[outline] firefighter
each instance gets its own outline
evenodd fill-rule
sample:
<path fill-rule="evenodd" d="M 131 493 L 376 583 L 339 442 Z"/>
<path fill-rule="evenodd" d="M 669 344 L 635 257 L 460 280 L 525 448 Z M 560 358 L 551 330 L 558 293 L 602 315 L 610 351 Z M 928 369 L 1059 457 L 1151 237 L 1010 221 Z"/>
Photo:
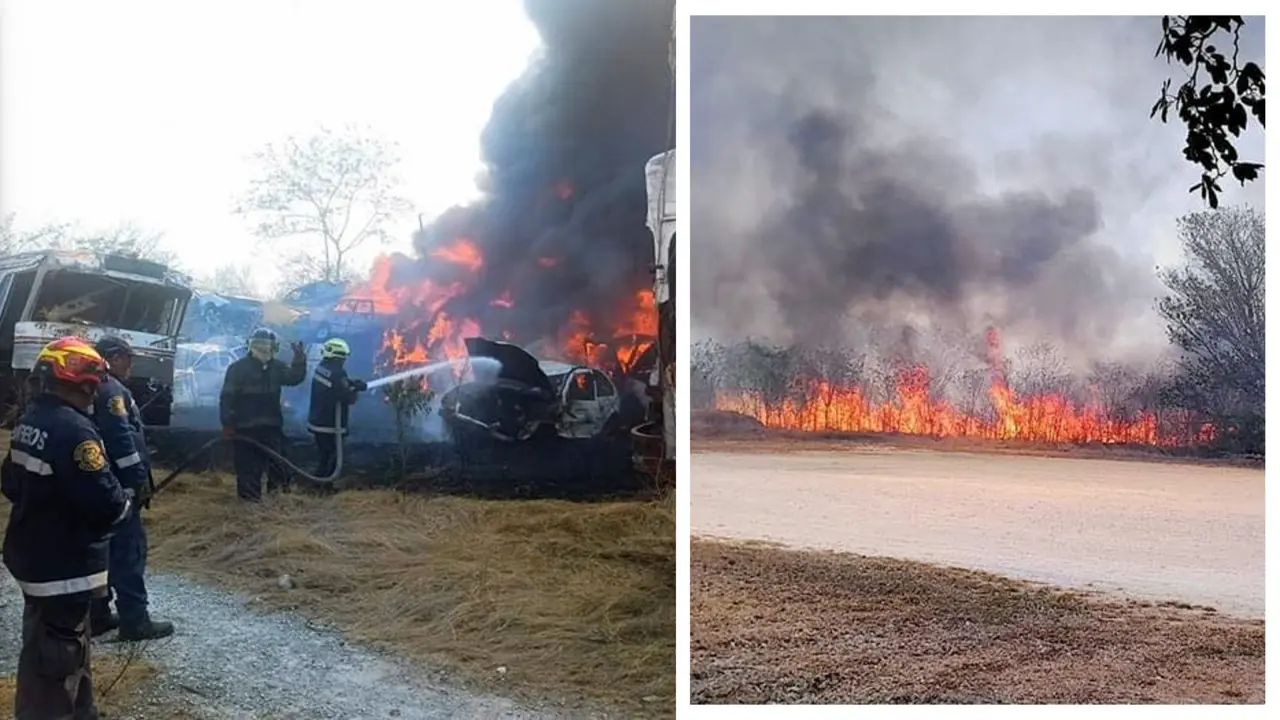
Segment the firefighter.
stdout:
<path fill-rule="evenodd" d="M 346 435 L 349 416 L 349 407 L 358 398 L 358 393 L 367 390 L 367 383 L 362 380 L 349 378 L 343 365 L 350 354 L 349 344 L 342 339 L 332 338 L 323 343 L 321 354 L 322 359 L 314 371 L 311 387 L 308 427 L 315 439 L 319 459 L 316 473 L 317 477 L 328 477 L 335 469 L 337 443 L 339 434 Z M 335 427 L 335 420 L 340 407 L 341 413 L 340 427 Z"/>
<path fill-rule="evenodd" d="M 95 348 L 107 363 L 108 373 L 98 390 L 93 410 L 94 421 L 103 439 L 112 470 L 122 486 L 133 491 L 137 501 L 131 514 L 115 531 L 110 543 L 109 566 L 109 595 L 114 594 L 118 617 L 111 613 L 109 596 L 95 602 L 92 623 L 93 635 L 97 636 L 119 626 L 119 638 L 127 642 L 168 637 L 175 629 L 171 622 L 153 620 L 148 612 L 145 579 L 147 540 L 140 510 L 149 505 L 153 483 L 149 455 L 139 410 L 131 392 L 123 383 L 130 375 L 134 353 L 130 344 L 123 338 L 108 336 L 97 341 Z"/>
<path fill-rule="evenodd" d="M 134 509 L 134 492 L 120 486 L 109 465 L 102 438 L 89 415 L 95 395 L 106 374 L 106 362 L 86 340 L 66 336 L 47 345 L 39 352 L 33 372 L 39 392 L 22 414 L 11 432 L 10 448 L 0 468 L 0 490 L 13 503 L 3 545 L 3 560 L 24 595 L 23 636 L 17 671 L 14 717 L 20 720 L 52 718 L 97 718 L 90 667 L 90 616 L 92 602 L 107 593 L 109 540 L 112 529 L 130 517 Z"/>
<path fill-rule="evenodd" d="M 220 413 L 223 436 L 228 438 L 238 435 L 258 442 L 281 454 L 283 449 L 283 415 L 281 405 L 281 387 L 301 385 L 306 376 L 305 346 L 299 341 L 291 345 L 293 355 L 291 363 L 287 365 L 275 357 L 279 350 L 279 341 L 275 332 L 267 328 L 259 328 L 247 339 L 248 355 L 228 365 L 220 398 Z M 265 470 L 268 491 L 288 491 L 288 474 L 285 468 L 260 449 L 247 443 L 236 443 L 233 453 L 238 497 L 242 500 L 254 502 L 261 500 L 262 489 L 261 480 Z"/>

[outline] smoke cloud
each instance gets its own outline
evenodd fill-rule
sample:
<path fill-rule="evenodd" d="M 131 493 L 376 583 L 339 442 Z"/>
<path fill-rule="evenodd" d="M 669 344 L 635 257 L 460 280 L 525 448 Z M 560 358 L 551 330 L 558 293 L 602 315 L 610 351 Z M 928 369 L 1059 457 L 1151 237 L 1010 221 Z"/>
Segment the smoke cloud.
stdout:
<path fill-rule="evenodd" d="M 616 323 L 637 290 L 651 285 L 652 241 L 646 226 L 645 162 L 674 143 L 670 128 L 671 77 L 667 62 L 673 1 L 619 2 L 611 0 L 526 0 L 525 9 L 541 34 L 545 49 L 496 102 L 481 141 L 488 172 L 481 181 L 487 197 L 474 205 L 450 209 L 413 238 L 418 259 L 394 268 L 393 283 L 402 284 L 457 270 L 432 260 L 432 253 L 461 237 L 479 245 L 485 262 L 475 283 L 443 307 L 450 316 L 477 318 L 487 335 L 495 336 L 505 329 L 517 343 L 555 335 L 576 309 L 590 312 L 597 333 Z"/>
<path fill-rule="evenodd" d="M 1000 328 L 1013 342 L 1051 340 L 1080 356 L 1132 354 L 1163 346 L 1163 328 L 1152 308 L 1160 289 L 1155 266 L 1177 261 L 1174 220 L 1204 206 L 1186 190 L 1199 176 L 1181 157 L 1183 130 L 1147 119 L 1163 79 L 1177 70 L 1152 57 L 1161 30 L 1158 18 L 694 18 L 691 37 L 691 134 L 694 332 L 730 340 L 753 334 L 781 342 L 820 342 L 849 334 L 849 325 L 930 324 L 979 336 L 986 325 Z M 1248 22 L 1240 58 L 1262 60 L 1263 21 Z M 1263 182 L 1228 186 L 1224 202 L 1263 203 Z M 1239 147 L 1245 159 L 1262 159 L 1262 134 L 1251 130 Z"/>

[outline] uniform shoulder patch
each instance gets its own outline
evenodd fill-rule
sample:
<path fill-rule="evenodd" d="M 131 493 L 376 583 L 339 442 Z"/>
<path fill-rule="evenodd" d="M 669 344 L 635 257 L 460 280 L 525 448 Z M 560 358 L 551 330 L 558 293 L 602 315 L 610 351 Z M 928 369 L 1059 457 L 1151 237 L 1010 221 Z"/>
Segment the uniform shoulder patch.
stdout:
<path fill-rule="evenodd" d="M 101 443 L 97 440 L 84 440 L 77 445 L 73 452 L 73 458 L 81 471 L 88 472 L 98 472 L 105 468 L 107 464 L 104 450 Z"/>
<path fill-rule="evenodd" d="M 111 413 L 119 417 L 124 418 L 128 418 L 128 410 L 123 395 L 114 395 L 109 401 L 108 406 Z"/>

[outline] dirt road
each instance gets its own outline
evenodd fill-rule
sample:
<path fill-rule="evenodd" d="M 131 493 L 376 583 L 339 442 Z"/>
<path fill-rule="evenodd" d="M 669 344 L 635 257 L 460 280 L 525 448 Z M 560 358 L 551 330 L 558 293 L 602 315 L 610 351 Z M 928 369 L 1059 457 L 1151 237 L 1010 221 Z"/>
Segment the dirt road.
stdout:
<path fill-rule="evenodd" d="M 971 568 L 1074 588 L 1088 588 L 1154 600 L 1173 600 L 1211 606 L 1226 614 L 1259 619 L 1264 616 L 1264 473 L 1260 470 L 1135 462 L 1026 457 L 857 448 L 846 451 L 799 452 L 778 454 L 698 452 L 692 456 L 692 532 L 699 536 L 769 540 L 793 546 L 899 557 Z"/>

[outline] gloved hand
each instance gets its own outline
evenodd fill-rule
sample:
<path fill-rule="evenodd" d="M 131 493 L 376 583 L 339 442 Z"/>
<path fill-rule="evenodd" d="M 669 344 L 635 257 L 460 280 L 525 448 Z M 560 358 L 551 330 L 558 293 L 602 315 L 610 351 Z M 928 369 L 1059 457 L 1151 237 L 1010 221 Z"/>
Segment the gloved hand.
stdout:
<path fill-rule="evenodd" d="M 233 427 L 223 425 L 221 433 L 222 437 L 229 439 L 235 435 L 235 431 Z"/>
<path fill-rule="evenodd" d="M 124 496 L 130 505 L 130 509 L 131 513 L 136 504 L 137 500 L 135 491 L 131 488 L 122 488 Z"/>
<path fill-rule="evenodd" d="M 139 487 L 135 493 L 137 503 L 143 508 L 149 509 L 151 499 L 153 496 L 153 489 L 151 486 L 150 482 L 148 482 Z"/>
<path fill-rule="evenodd" d="M 368 387 L 368 383 L 366 381 L 358 379 L 351 379 L 350 382 L 354 390 L 358 392 L 362 392 L 367 391 Z"/>
<path fill-rule="evenodd" d="M 295 341 L 290 345 L 294 358 L 296 359 L 300 357 L 305 359 L 306 352 L 306 348 L 304 343 L 300 341 Z"/>

